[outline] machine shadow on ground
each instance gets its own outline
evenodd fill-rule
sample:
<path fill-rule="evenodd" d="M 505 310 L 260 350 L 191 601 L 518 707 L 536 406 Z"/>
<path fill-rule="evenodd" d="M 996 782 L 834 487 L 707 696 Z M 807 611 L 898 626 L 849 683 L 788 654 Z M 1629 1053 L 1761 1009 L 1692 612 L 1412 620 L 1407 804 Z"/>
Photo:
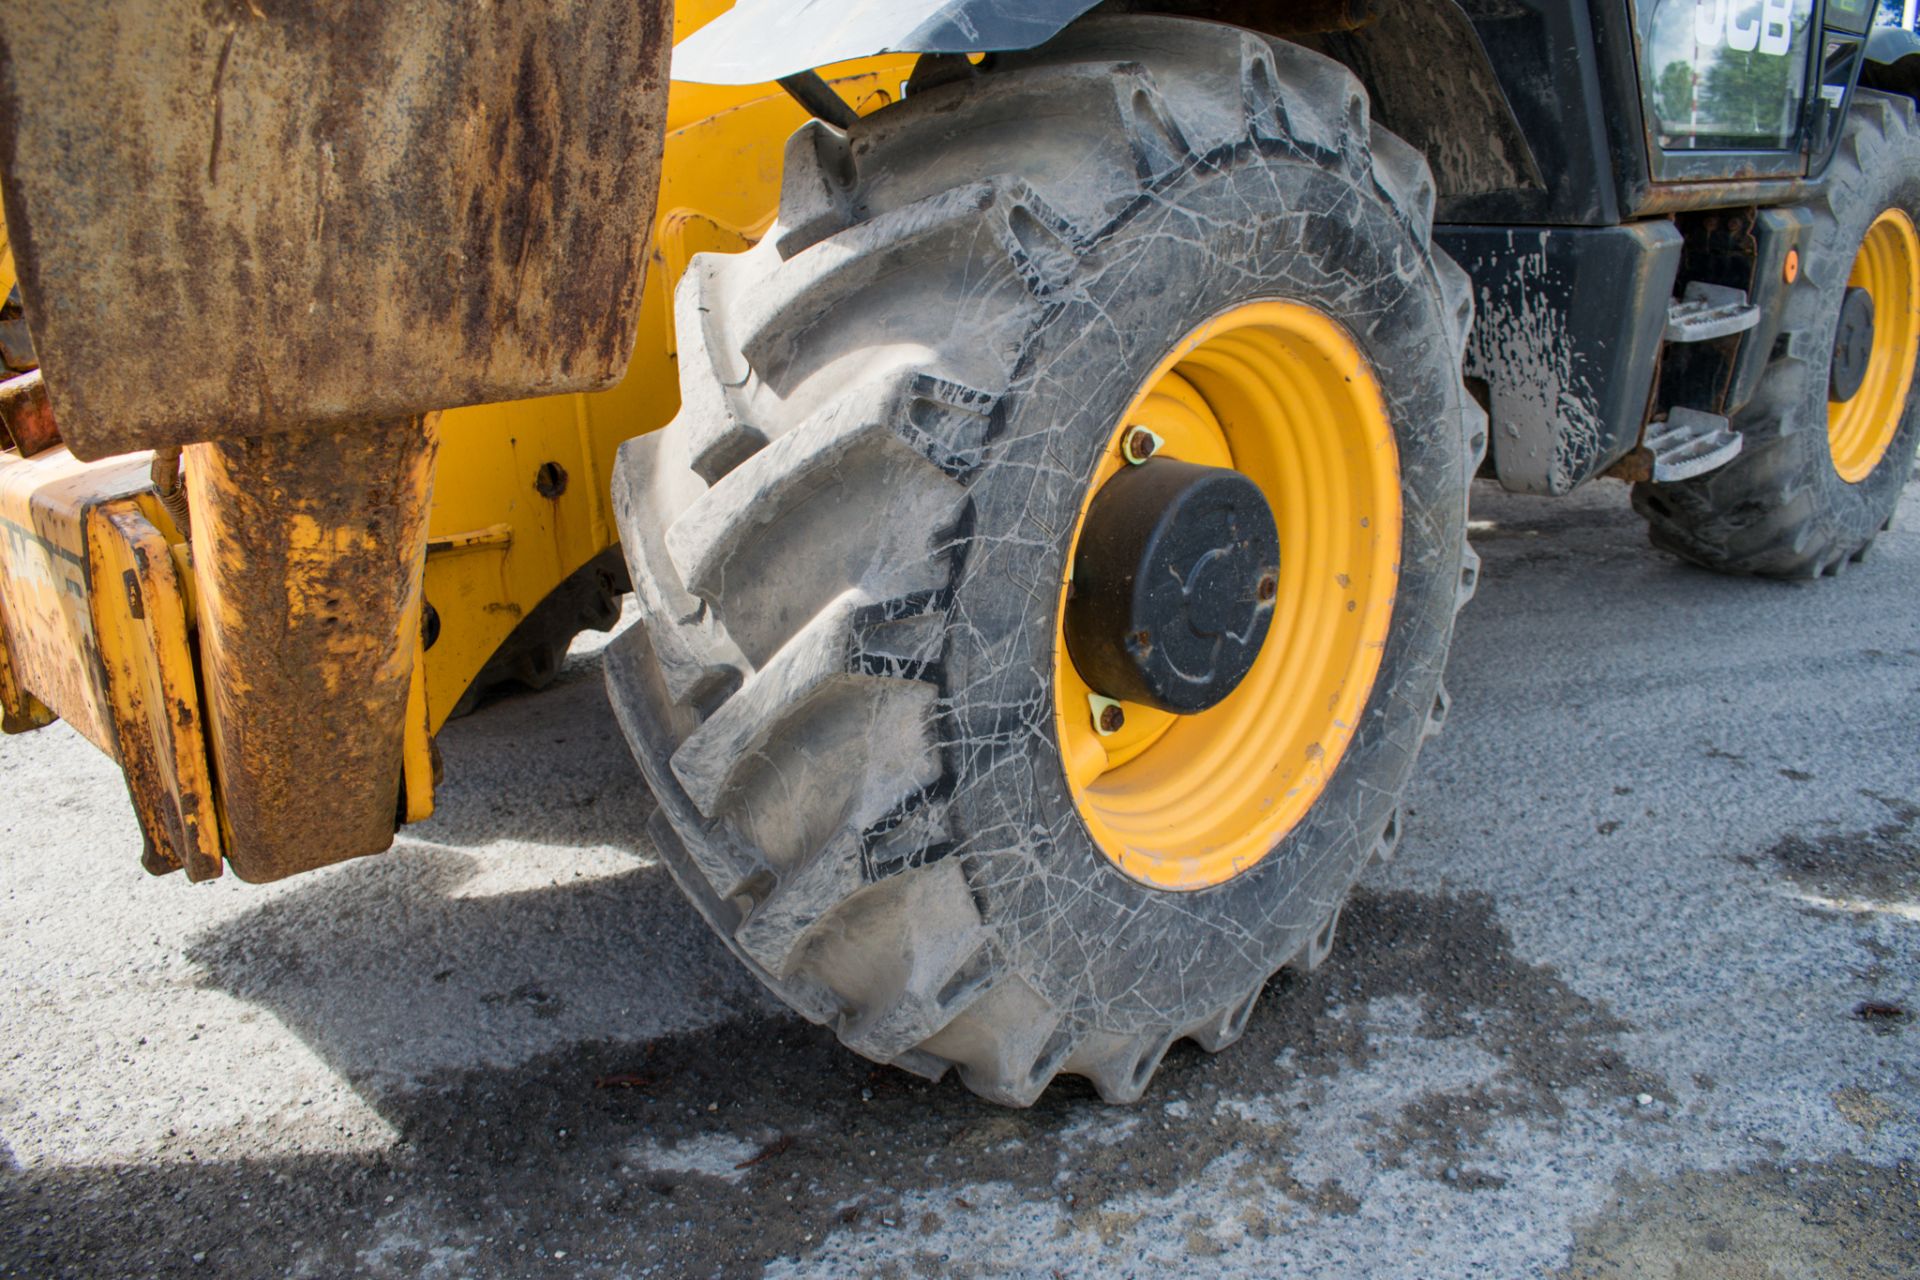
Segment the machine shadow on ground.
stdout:
<path fill-rule="evenodd" d="M 1503 1185 L 1479 1141 L 1491 1123 L 1519 1118 L 1552 1125 L 1570 1089 L 1615 1099 L 1665 1087 L 1618 1052 L 1619 1020 L 1567 988 L 1550 970 L 1517 962 L 1486 900 L 1363 891 L 1354 898 L 1333 961 L 1312 976 L 1278 976 L 1236 1051 L 1213 1058 L 1188 1045 L 1174 1049 L 1149 1102 L 1131 1110 L 1103 1107 L 1081 1081 L 1063 1080 L 1029 1111 L 1003 1111 L 949 1082 L 937 1085 L 852 1057 L 825 1031 L 784 1015 L 746 1017 L 650 1040 L 584 1039 L 510 1066 L 438 1071 L 404 1089 L 352 1082 L 401 1138 L 379 1153 L 229 1161 L 196 1160 L 25 1173 L 0 1211 L 0 1229 L 27 1243 L 37 1274 L 98 1274 L 134 1242 L 166 1241 L 162 1258 L 143 1251 L 141 1267 L 192 1274 L 197 1253 L 235 1272 L 423 1274 L 439 1259 L 457 1273 L 571 1259 L 572 1267 L 656 1262 L 700 1275 L 797 1255 L 832 1230 L 871 1231 L 903 1254 L 972 1207 L 964 1188 L 998 1184 L 1097 1241 L 1120 1237 L 1140 1218 L 1109 1209 L 1117 1196 L 1176 1189 L 1222 1159 L 1236 1161 L 1243 1200 L 1217 1208 L 1243 1231 L 1282 1231 L 1286 1218 L 1354 1213 L 1360 1202 L 1335 1179 L 1303 1184 L 1291 1171 L 1302 1141 L 1297 1122 L 1322 1083 L 1375 1057 L 1366 1010 L 1382 1003 L 1404 1010 L 1409 1033 L 1432 1041 L 1466 1040 L 1496 1068 L 1465 1089 L 1425 1094 L 1370 1125 L 1381 1159 L 1471 1194 Z M 245 991 L 336 1063 L 354 1058 L 362 1031 L 348 1019 L 314 1021 L 310 969 L 301 964 Z M 580 889 L 562 888 L 499 899 L 504 945 L 531 919 L 574 912 Z M 653 870 L 594 883 L 596 899 L 635 909 L 651 905 Z M 57 1238 L 38 1228 L 36 1206 L 68 1206 Z M 282 1220 L 325 1225 L 297 1242 L 262 1227 Z M 610 941 L 636 967 L 649 961 L 646 941 Z M 210 982 L 228 977 L 215 939 L 206 941 Z M 560 976 L 543 998 L 564 1003 L 578 994 Z"/>
<path fill-rule="evenodd" d="M 400 1137 L 382 1150 L 207 1160 L 187 1141 L 142 1163 L 8 1171 L 0 1218 L 19 1275 L 336 1275 L 728 1273 L 807 1253 L 830 1233 L 862 1233 L 906 1272 L 967 1274 L 948 1243 L 987 1193 L 1030 1204 L 1094 1248 L 1123 1242 L 1142 1214 L 1115 1207 L 1225 1169 L 1236 1198 L 1180 1214 L 1190 1253 L 1203 1258 L 1218 1225 L 1258 1239 L 1362 1207 L 1337 1179 L 1298 1177 L 1311 1113 L 1335 1077 L 1376 1063 L 1381 1032 L 1467 1054 L 1477 1069 L 1457 1086 L 1391 1093 L 1352 1136 L 1372 1160 L 1470 1197 L 1505 1185 L 1489 1134 L 1496 1125 L 1556 1126 L 1572 1104 L 1616 1110 L 1620 1126 L 1645 1125 L 1634 1099 L 1672 1100 L 1670 1083 L 1632 1061 L 1617 1013 L 1572 989 L 1553 968 L 1520 960 L 1492 899 L 1469 883 L 1447 894 L 1362 887 L 1349 905 L 1331 962 L 1315 973 L 1276 976 L 1237 1047 L 1217 1057 L 1180 1044 L 1138 1108 L 1105 1108 L 1083 1081 L 1062 1079 L 1029 1111 L 1009 1111 L 850 1055 L 825 1031 L 779 1011 L 735 965 L 643 848 L 649 802 L 603 697 L 596 661 L 577 658 L 555 690 L 498 702 L 447 730 L 448 779 L 435 820 L 392 854 L 339 868 L 193 940 L 188 951 L 209 986 L 269 1012 L 326 1061 Z M 1538 574 L 1591 576 L 1596 611 L 1641 589 L 1640 572 L 1607 573 L 1626 554 L 1676 574 L 1617 525 L 1570 508 L 1539 510 L 1551 532 L 1511 522 L 1492 537 L 1519 552 L 1488 555 L 1518 593 Z M 588 874 L 468 896 L 523 840 L 597 851 Z M 1451 660 L 1467 686 L 1506 653 L 1476 649 L 1471 628 Z M 1458 700 L 1450 735 L 1488 733 L 1471 698 Z M 1779 591 L 1703 578 L 1683 589 Z M 665 1030 L 632 1035 L 636 1012 Z M 1675 614 L 1673 643 L 1687 642 L 1687 620 Z"/>

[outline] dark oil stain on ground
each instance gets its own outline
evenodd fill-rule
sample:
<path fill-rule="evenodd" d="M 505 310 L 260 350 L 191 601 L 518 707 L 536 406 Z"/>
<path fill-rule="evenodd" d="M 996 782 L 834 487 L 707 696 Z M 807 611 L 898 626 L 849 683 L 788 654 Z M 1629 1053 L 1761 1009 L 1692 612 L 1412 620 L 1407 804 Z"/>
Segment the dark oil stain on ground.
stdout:
<path fill-rule="evenodd" d="M 1502 1063 L 1490 1081 L 1460 1093 L 1426 1096 L 1397 1115 L 1376 1117 L 1378 1158 L 1391 1167 L 1416 1168 L 1466 1193 L 1499 1181 L 1470 1161 L 1489 1123 L 1506 1116 L 1552 1124 L 1570 1087 L 1617 1098 L 1667 1090 L 1631 1067 L 1614 1046 L 1623 1023 L 1568 988 L 1551 969 L 1518 962 L 1488 900 L 1361 892 L 1349 905 L 1333 958 L 1313 976 L 1276 978 L 1241 1043 L 1217 1056 L 1177 1046 L 1139 1108 L 1106 1109 L 1080 1080 L 1063 1080 L 1029 1111 L 996 1109 L 951 1082 L 936 1085 L 853 1057 L 823 1030 L 792 1019 L 744 1020 L 640 1044 L 591 1042 L 508 1069 L 449 1073 L 416 1090 L 367 1097 L 403 1140 L 382 1152 L 207 1161 L 188 1154 L 187 1139 L 137 1165 L 0 1172 L 0 1274 L 43 1277 L 116 1275 L 417 1274 L 440 1254 L 457 1274 L 739 1275 L 806 1252 L 833 1230 L 861 1231 L 906 1274 L 964 1274 L 967 1262 L 922 1249 L 923 1237 L 965 1219 L 964 1185 L 1004 1181 L 1032 1200 L 1052 1200 L 1090 1247 L 1120 1238 L 1130 1223 L 1103 1208 L 1116 1194 L 1175 1190 L 1224 1153 L 1240 1151 L 1253 1171 L 1242 1218 L 1257 1232 L 1266 1206 L 1290 1199 L 1299 1213 L 1351 1214 L 1360 1202 L 1337 1182 L 1303 1187 L 1289 1172 L 1299 1139 L 1289 1123 L 1251 1123 L 1216 1102 L 1275 1095 L 1297 1081 L 1369 1065 L 1366 1018 L 1345 1014 L 1381 997 L 1417 998 L 1425 1037 L 1466 1037 Z M 719 1135 L 752 1152 L 734 1178 L 648 1169 L 644 1151 Z M 902 1193 L 938 1190 L 947 1210 L 902 1218 Z M 1091 1121 L 1103 1131 L 1097 1141 L 1062 1133 Z M 1168 1116 L 1164 1103 L 1187 1100 L 1187 1118 Z"/>
<path fill-rule="evenodd" d="M 1748 866 L 1773 866 L 1803 888 L 1829 897 L 1877 902 L 1912 901 L 1920 894 L 1920 806 L 1904 799 L 1863 792 L 1888 810 L 1889 819 L 1869 829 L 1816 836 L 1786 835 L 1758 857 L 1748 856 L 1738 859 Z"/>
<path fill-rule="evenodd" d="M 1844 1156 L 1827 1161 L 1717 1173 L 1689 1172 L 1669 1180 L 1623 1181 L 1613 1205 L 1579 1230 L 1565 1280 L 1635 1280 L 1650 1276 L 1675 1276 L 1693 1280 L 1741 1280 L 1816 1276 L 1831 1280 L 1873 1280 L 1920 1275 L 1920 1166 L 1909 1160 L 1884 1169 Z"/>

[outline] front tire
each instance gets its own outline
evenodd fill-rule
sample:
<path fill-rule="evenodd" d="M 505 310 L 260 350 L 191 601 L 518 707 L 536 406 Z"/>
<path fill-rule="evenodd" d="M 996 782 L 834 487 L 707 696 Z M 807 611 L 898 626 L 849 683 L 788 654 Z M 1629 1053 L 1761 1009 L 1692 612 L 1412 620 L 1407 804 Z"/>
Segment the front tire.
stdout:
<path fill-rule="evenodd" d="M 841 132 L 813 122 L 790 142 L 780 220 L 754 250 L 696 260 L 676 300 L 684 408 L 668 428 L 622 447 L 615 499 L 642 619 L 607 654 L 611 697 L 661 809 L 652 830 L 675 877 L 729 944 L 779 996 L 865 1055 L 937 1078 L 951 1067 L 985 1097 L 1025 1106 L 1061 1071 L 1087 1076 L 1109 1101 L 1137 1099 L 1169 1045 L 1184 1035 L 1214 1050 L 1237 1038 L 1266 979 L 1288 961 L 1317 962 L 1353 878 L 1397 837 L 1396 805 L 1419 748 L 1446 711 L 1440 682 L 1456 610 L 1470 594 L 1477 563 L 1465 546 L 1466 485 L 1485 446 L 1485 426 L 1459 374 L 1471 307 L 1465 276 L 1429 244 L 1433 184 L 1418 154 L 1368 123 L 1364 93 L 1344 69 L 1309 52 L 1216 24 L 1135 17 L 1082 23 L 1033 53 L 999 56 L 980 72 L 936 62 L 906 101 Z M 1310 806 L 1240 869 L 1170 889 L 1128 869 L 1091 831 L 1063 758 L 1058 655 L 1062 589 L 1079 516 L 1149 375 L 1224 317 L 1274 305 L 1319 313 L 1359 354 L 1355 375 L 1376 379 L 1397 463 L 1397 544 L 1377 661 Z M 1344 578 L 1343 566 L 1283 540 L 1281 556 L 1317 584 Z M 1311 413 L 1285 425 L 1322 452 Z"/>

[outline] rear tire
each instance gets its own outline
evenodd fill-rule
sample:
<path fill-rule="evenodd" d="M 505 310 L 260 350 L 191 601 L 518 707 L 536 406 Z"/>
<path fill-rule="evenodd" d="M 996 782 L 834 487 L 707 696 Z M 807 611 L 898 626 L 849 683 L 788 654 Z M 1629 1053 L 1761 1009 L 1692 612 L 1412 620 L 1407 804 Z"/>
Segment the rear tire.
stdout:
<path fill-rule="evenodd" d="M 1803 239 L 1799 273 L 1789 290 L 1780 339 L 1752 403 L 1733 420 L 1744 439 L 1743 452 L 1729 464 L 1697 479 L 1666 484 L 1638 483 L 1633 490 L 1633 506 L 1647 519 L 1652 543 L 1700 566 L 1723 572 L 1803 579 L 1837 574 L 1864 555 L 1889 522 L 1912 469 L 1920 430 L 1920 398 L 1910 393 L 1887 413 L 1892 436 L 1867 474 L 1850 483 L 1842 474 L 1847 459 L 1836 459 L 1829 432 L 1829 374 L 1843 295 L 1867 230 L 1884 211 L 1896 210 L 1920 224 L 1920 132 L 1911 98 L 1858 89 L 1822 195 L 1807 205 L 1813 224 Z"/>
<path fill-rule="evenodd" d="M 651 829 L 672 872 L 719 933 L 775 993 L 864 1055 L 936 1078 L 951 1068 L 985 1097 L 1025 1106 L 1061 1071 L 1086 1076 L 1113 1102 L 1138 1098 L 1168 1046 L 1182 1036 L 1215 1050 L 1237 1038 L 1266 979 L 1286 962 L 1318 963 L 1352 879 L 1397 838 L 1396 805 L 1420 746 L 1446 712 L 1440 681 L 1456 610 L 1469 597 L 1478 563 L 1464 545 L 1466 486 L 1485 448 L 1485 424 L 1459 373 L 1471 306 L 1465 275 L 1429 245 L 1433 184 L 1418 153 L 1368 123 L 1365 96 L 1348 72 L 1315 54 L 1216 24 L 1129 17 L 1080 24 L 1037 52 L 998 56 L 982 71 L 934 62 L 906 100 L 842 132 L 811 122 L 789 142 L 780 220 L 751 252 L 696 258 L 676 300 L 684 408 L 669 427 L 622 447 L 615 500 L 642 621 L 607 653 L 610 696 L 661 807 Z M 1133 880 L 1099 852 L 1069 793 L 1051 708 L 1058 583 L 1094 466 L 1141 381 L 1187 332 L 1234 304 L 1260 299 L 1301 301 L 1338 320 L 1379 377 L 1398 447 L 1404 520 L 1392 630 L 1361 720 L 1319 800 L 1266 857 L 1214 888 L 1175 893 Z"/>

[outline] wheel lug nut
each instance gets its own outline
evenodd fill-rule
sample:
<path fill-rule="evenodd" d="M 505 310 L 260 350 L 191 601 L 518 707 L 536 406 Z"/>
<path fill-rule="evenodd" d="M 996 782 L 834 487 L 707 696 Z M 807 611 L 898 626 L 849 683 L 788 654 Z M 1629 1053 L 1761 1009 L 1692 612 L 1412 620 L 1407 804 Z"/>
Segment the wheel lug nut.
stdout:
<path fill-rule="evenodd" d="M 1118 705 L 1113 705 L 1103 708 L 1100 717 L 1100 728 L 1107 733 L 1117 732 L 1124 725 L 1124 712 Z"/>
<path fill-rule="evenodd" d="M 1095 729 L 1102 736 L 1109 736 L 1121 729 L 1125 722 L 1125 714 L 1122 705 L 1116 700 L 1090 693 L 1088 699 L 1091 715 Z"/>
<path fill-rule="evenodd" d="M 1157 451 L 1161 443 L 1160 438 L 1151 431 L 1143 427 L 1135 426 L 1129 428 L 1123 439 L 1122 446 L 1123 457 L 1129 464 L 1138 465 L 1145 462 Z"/>

